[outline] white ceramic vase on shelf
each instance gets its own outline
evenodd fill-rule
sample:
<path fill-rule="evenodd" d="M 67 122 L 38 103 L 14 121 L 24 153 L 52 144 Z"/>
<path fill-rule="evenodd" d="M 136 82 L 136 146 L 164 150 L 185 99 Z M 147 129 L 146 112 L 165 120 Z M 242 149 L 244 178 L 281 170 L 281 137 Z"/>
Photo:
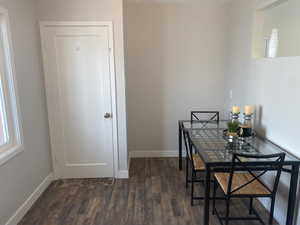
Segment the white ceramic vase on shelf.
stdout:
<path fill-rule="evenodd" d="M 272 32 L 271 37 L 268 44 L 268 56 L 269 58 L 273 58 L 277 57 L 278 49 L 279 40 L 278 37 L 278 29 L 272 29 Z"/>

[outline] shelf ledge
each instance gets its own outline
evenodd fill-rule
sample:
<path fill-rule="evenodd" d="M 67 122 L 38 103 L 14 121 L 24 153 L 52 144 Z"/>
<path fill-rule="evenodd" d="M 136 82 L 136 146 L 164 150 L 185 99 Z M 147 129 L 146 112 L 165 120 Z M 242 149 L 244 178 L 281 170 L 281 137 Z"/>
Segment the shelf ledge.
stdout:
<path fill-rule="evenodd" d="M 277 6 L 283 3 L 289 1 L 287 0 L 257 0 L 256 3 L 256 9 L 261 11 L 269 9 Z"/>

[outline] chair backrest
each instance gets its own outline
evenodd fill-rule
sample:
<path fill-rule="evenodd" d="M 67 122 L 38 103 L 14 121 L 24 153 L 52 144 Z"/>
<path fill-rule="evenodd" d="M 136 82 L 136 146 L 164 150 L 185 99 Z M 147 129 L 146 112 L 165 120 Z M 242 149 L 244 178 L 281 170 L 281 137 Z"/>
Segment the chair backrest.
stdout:
<path fill-rule="evenodd" d="M 188 156 L 187 161 L 189 157 L 189 159 L 191 160 L 193 170 L 195 167 L 194 168 L 193 155 L 193 147 L 189 136 L 188 131 L 184 129 L 183 131 L 183 135 L 185 147 L 186 148 L 187 156 L 186 156 L 187 158 Z"/>
<path fill-rule="evenodd" d="M 219 111 L 191 111 L 191 117 L 190 117 L 192 122 L 195 121 L 204 120 L 215 121 L 219 122 L 220 118 L 219 117 L 220 114 Z"/>
<path fill-rule="evenodd" d="M 233 154 L 232 165 L 230 172 L 229 181 L 228 183 L 227 194 L 232 194 L 237 191 L 252 183 L 252 182 L 257 181 L 261 184 L 271 193 L 276 193 L 278 186 L 283 164 L 285 157 L 285 153 L 272 154 L 268 155 L 258 155 L 240 154 L 237 153 Z M 236 172 L 240 172 L 242 171 L 248 172 L 251 177 L 251 179 L 245 183 L 239 186 L 232 190 L 233 177 Z M 265 174 L 271 170 L 276 173 L 275 180 L 272 188 L 270 188 L 263 183 L 260 178 Z M 245 163 L 251 159 L 255 159 L 255 161 L 264 160 L 263 165 L 255 166 Z"/>

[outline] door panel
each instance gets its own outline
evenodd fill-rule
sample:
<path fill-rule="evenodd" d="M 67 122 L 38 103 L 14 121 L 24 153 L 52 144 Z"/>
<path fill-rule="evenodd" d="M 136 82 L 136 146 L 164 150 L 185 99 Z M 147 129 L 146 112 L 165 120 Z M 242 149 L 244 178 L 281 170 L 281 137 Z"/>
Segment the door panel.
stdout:
<path fill-rule="evenodd" d="M 60 177 L 67 178 L 108 177 L 113 177 L 113 161 L 112 120 L 109 118 L 103 118 L 106 112 L 111 113 L 111 95 L 109 55 L 109 40 L 107 27 L 49 27 L 43 36 L 44 53 L 45 57 L 45 67 L 47 66 L 46 78 L 47 88 L 47 95 L 52 147 L 55 157 L 55 164 Z"/>

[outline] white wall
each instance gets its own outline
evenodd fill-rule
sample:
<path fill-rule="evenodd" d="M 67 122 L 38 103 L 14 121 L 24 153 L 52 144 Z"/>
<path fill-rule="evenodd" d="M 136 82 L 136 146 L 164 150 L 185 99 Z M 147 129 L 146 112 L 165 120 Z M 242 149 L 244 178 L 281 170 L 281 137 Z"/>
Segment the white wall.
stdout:
<path fill-rule="evenodd" d="M 233 89 L 233 99 L 227 101 L 227 108 L 234 104 L 238 104 L 242 106 L 246 104 L 252 104 L 257 105 L 258 112 L 256 117 L 262 121 L 257 121 L 257 126 L 260 132 L 266 135 L 266 137 L 300 157 L 300 144 L 299 133 L 300 121 L 299 117 L 300 113 L 300 106 L 296 99 L 300 96 L 300 75 L 300 57 L 290 57 L 271 59 L 252 59 L 251 54 L 252 34 L 254 10 L 254 1 L 244 0 L 236 0 L 230 5 L 229 40 L 229 52 L 227 76 L 227 88 L 226 95 L 229 96 L 229 90 Z M 281 224 L 285 224 L 287 198 L 289 183 L 289 176 L 283 175 L 280 186 L 276 207 L 276 218 Z M 299 29 L 298 26 L 293 29 Z M 298 218 L 298 224 L 300 223 Z"/>
<path fill-rule="evenodd" d="M 123 7 L 122 0 L 49 0 L 37 0 L 38 5 L 39 17 L 40 21 L 113 21 L 114 25 L 115 62 L 116 74 L 117 98 L 118 128 L 119 154 L 119 170 L 127 170 L 127 147 L 126 114 L 125 78 L 124 67 L 123 19 Z"/>
<path fill-rule="evenodd" d="M 4 225 L 7 221 L 17 210 L 44 179 L 48 176 L 51 171 L 49 144 L 49 139 L 45 98 L 41 62 L 41 55 L 39 43 L 39 34 L 34 0 L 0 0 L 0 6 L 8 9 L 10 18 L 13 43 L 13 48 L 15 57 L 17 84 L 18 82 L 18 91 L 20 99 L 20 110 L 22 115 L 25 150 L 9 161 L 5 164 L 0 166 L 0 224 Z"/>
<path fill-rule="evenodd" d="M 131 154 L 152 155 L 162 151 L 171 151 L 176 154 L 177 147 L 177 120 L 182 119 L 187 119 L 191 109 L 206 110 L 223 110 L 224 102 L 224 75 L 227 31 L 226 14 L 225 8 L 214 1 L 201 1 L 197 0 L 187 1 L 129 1 L 125 4 L 126 14 L 126 37 L 127 51 L 126 56 L 128 127 L 129 150 Z"/>

